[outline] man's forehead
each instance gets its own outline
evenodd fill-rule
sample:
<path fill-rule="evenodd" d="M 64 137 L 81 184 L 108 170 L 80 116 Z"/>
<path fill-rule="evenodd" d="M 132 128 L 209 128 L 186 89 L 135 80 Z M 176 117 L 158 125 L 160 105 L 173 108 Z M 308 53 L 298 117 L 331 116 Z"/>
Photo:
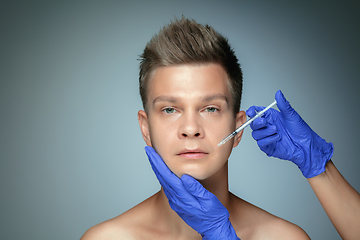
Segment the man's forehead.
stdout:
<path fill-rule="evenodd" d="M 178 65 L 162 67 L 157 68 L 153 73 L 148 86 L 148 102 L 152 105 L 158 102 L 163 102 L 174 103 L 184 101 L 208 102 L 214 100 L 220 100 L 225 101 L 229 106 L 232 98 L 231 89 L 227 74 L 221 65 L 212 63 L 214 64 L 202 64 Z"/>

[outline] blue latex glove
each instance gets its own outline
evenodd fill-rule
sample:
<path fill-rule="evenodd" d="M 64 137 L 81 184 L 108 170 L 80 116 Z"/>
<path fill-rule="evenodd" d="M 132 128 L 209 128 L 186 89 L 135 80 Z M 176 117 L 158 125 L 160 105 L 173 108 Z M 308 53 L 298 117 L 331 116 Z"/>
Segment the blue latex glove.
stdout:
<path fill-rule="evenodd" d="M 152 147 L 146 146 L 145 150 L 147 154 L 153 170 L 160 183 L 163 188 L 171 207 L 186 223 L 200 234 L 204 239 L 211 240 L 223 240 L 228 239 L 235 240 L 239 240 L 229 220 L 229 212 L 222 204 L 215 195 L 206 190 L 197 180 L 188 175 L 183 175 L 180 179 L 168 168 L 160 156 L 155 151 Z"/>
<path fill-rule="evenodd" d="M 272 109 L 267 110 L 262 117 L 257 119 L 250 125 L 253 131 L 252 136 L 257 142 L 260 149 L 268 155 L 282 159 L 291 161 L 296 164 L 306 178 L 314 177 L 325 171 L 325 164 L 331 159 L 333 152 L 333 147 L 332 143 L 328 143 L 314 132 L 290 105 L 280 90 L 275 95 L 275 97 L 279 111 Z M 253 117 L 257 112 L 265 108 L 262 107 L 252 106 L 245 112 L 249 117 Z"/>

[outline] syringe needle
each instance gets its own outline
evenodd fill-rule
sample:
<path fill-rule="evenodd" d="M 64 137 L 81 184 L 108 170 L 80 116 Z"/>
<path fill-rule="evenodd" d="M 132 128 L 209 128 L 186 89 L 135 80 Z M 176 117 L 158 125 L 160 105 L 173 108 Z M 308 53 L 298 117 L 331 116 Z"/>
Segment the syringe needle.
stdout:
<path fill-rule="evenodd" d="M 275 101 L 258 113 L 252 118 L 248 120 L 248 121 L 243 124 L 232 133 L 230 134 L 220 142 L 217 146 L 220 146 L 224 144 L 232 138 L 238 133 L 253 122 L 253 121 L 259 117 L 265 112 L 272 107 L 277 103 L 276 100 Z"/>

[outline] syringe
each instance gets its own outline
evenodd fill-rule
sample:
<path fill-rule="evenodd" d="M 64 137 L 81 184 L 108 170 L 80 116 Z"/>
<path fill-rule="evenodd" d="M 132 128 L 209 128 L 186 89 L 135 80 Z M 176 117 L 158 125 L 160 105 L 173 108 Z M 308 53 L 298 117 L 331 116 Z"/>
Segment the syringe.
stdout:
<path fill-rule="evenodd" d="M 230 134 L 220 142 L 217 146 L 220 146 L 224 144 L 232 138 L 238 133 L 253 122 L 253 121 L 259 117 L 265 112 L 272 107 L 277 103 L 276 100 L 275 101 L 258 113 L 252 118 L 247 121 L 233 132 L 233 133 Z"/>

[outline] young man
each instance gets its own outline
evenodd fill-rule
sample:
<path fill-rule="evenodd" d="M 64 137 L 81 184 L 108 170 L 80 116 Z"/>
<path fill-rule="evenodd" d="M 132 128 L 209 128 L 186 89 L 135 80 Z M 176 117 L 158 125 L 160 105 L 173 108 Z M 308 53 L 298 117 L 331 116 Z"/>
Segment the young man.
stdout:
<path fill-rule="evenodd" d="M 102 239 L 244 239 L 310 239 L 300 227 L 275 216 L 245 201 L 228 191 L 228 159 L 233 148 L 239 144 L 242 136 L 242 131 L 223 146 L 215 147 L 222 139 L 246 121 L 245 111 L 239 111 L 242 88 L 242 73 L 237 60 L 226 39 L 210 27 L 201 25 L 193 21 L 182 18 L 165 27 L 148 43 L 143 53 L 140 68 L 140 92 L 145 110 L 138 111 L 138 119 L 143 137 L 147 145 L 146 151 L 154 171 L 162 187 L 159 192 L 121 215 L 91 228 L 83 235 L 82 240 Z"/>

